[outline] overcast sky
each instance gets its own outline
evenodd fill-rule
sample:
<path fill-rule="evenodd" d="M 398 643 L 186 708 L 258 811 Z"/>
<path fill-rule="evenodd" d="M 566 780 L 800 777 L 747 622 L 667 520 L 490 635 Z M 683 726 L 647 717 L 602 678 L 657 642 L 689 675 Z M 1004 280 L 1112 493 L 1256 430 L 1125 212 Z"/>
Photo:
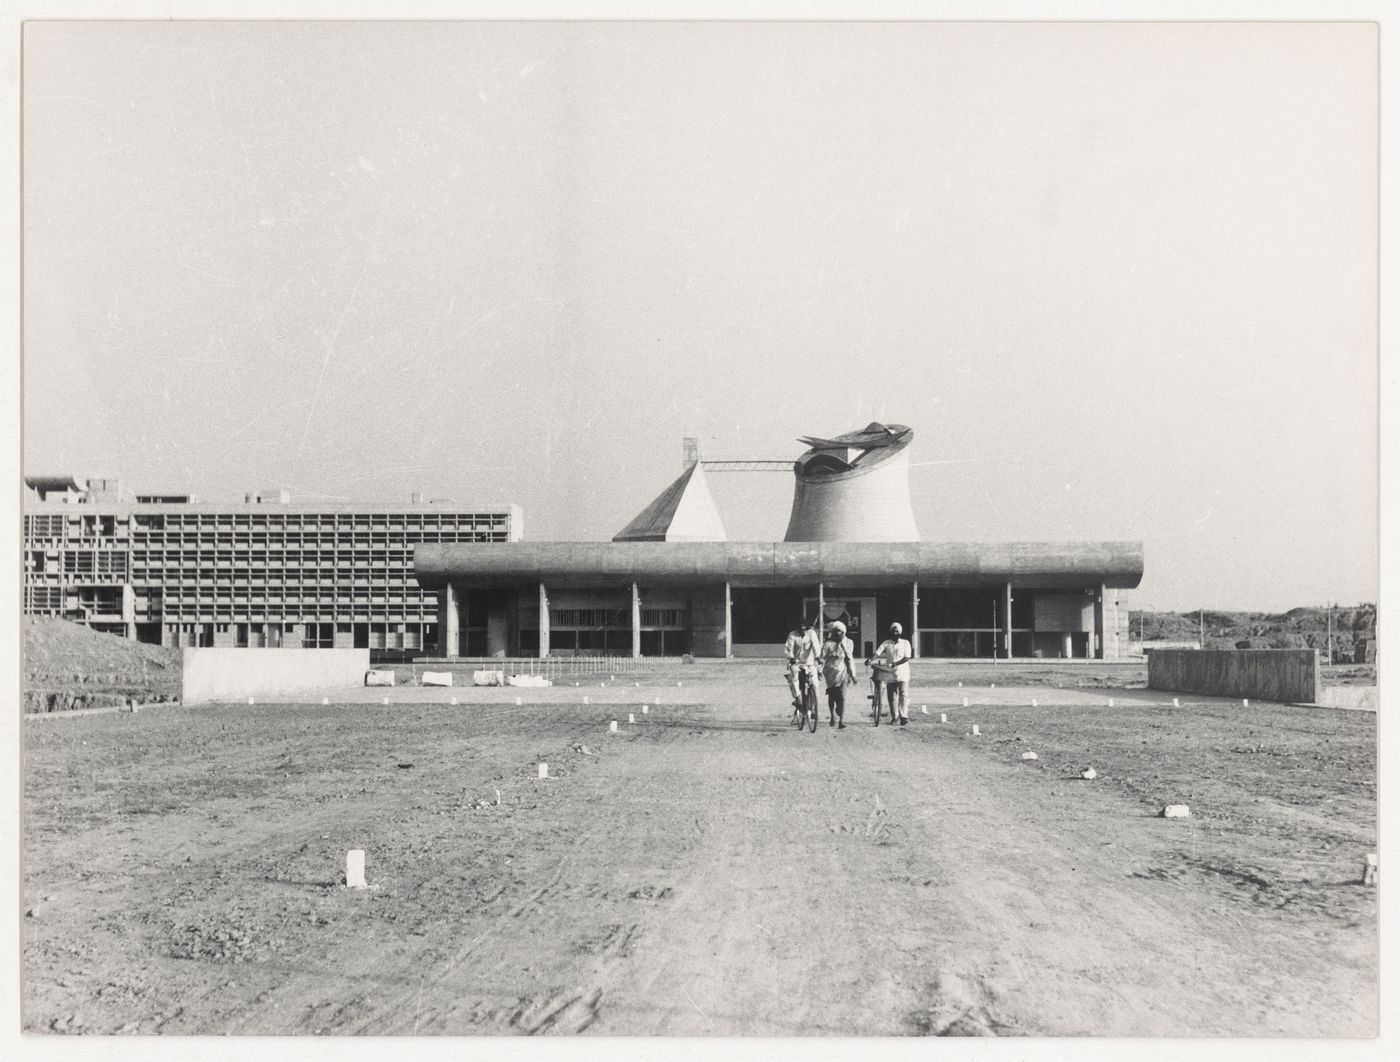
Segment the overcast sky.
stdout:
<path fill-rule="evenodd" d="M 1143 540 L 1147 571 L 1135 605 L 1271 609 L 1376 599 L 1376 28 L 1368 24 L 462 24 L 28 24 L 25 54 L 25 471 L 120 476 L 129 486 L 227 499 L 273 484 L 303 500 L 406 501 L 413 490 L 462 503 L 518 501 L 528 539 L 609 539 L 680 471 L 683 435 L 697 434 L 708 458 L 795 458 L 801 433 L 834 434 L 879 419 L 913 426 L 911 488 L 925 540 Z M 733 473 L 711 477 L 730 538 L 782 538 L 792 492 L 787 474 Z"/>

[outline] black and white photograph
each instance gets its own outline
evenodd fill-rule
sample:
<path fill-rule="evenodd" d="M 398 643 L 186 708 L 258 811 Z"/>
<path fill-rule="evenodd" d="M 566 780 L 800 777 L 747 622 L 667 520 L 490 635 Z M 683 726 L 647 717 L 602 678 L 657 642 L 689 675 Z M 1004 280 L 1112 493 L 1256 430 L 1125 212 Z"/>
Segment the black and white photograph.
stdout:
<path fill-rule="evenodd" d="M 790 1040 L 861 1054 L 869 1038 L 1004 1038 L 1133 1053 L 1272 1041 L 1270 1052 L 1382 1047 L 1381 711 L 1381 594 L 1383 29 L 1364 4 L 1182 16 L 900 6 L 744 12 L 482 12 L 108 11 L 94 3 L 14 18 L 16 302 L 9 557 L 15 883 L 12 1011 L 22 1049 L 48 1053 L 68 1036 L 127 1057 L 224 1036 L 219 1052 L 276 1051 L 322 1035 L 471 1051 L 530 1035 L 639 1051 L 758 1049 Z"/>

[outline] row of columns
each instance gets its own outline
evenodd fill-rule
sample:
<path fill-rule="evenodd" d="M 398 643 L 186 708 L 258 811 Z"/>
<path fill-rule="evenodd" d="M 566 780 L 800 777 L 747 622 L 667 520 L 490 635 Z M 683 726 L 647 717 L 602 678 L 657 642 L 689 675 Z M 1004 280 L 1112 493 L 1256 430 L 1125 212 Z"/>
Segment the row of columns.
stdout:
<path fill-rule="evenodd" d="M 641 590 L 635 581 L 631 587 L 631 654 L 634 659 L 641 659 Z M 545 589 L 545 583 L 539 583 L 539 659 L 549 657 L 549 590 Z M 734 601 L 728 580 L 724 582 L 724 656 L 734 656 Z"/>
<path fill-rule="evenodd" d="M 439 593 L 438 608 L 439 651 L 442 656 L 455 656 L 460 636 L 460 620 L 456 588 L 448 582 Z M 543 582 L 538 587 L 538 612 L 539 640 L 537 653 L 540 658 L 548 657 L 550 650 L 550 618 L 548 590 Z M 641 611 L 639 585 L 634 581 L 630 588 L 630 602 L 632 641 L 631 650 L 633 658 L 641 658 Z M 724 585 L 725 603 L 724 651 L 726 657 L 732 655 L 732 586 L 727 580 Z"/>
<path fill-rule="evenodd" d="M 439 652 L 444 656 L 456 656 L 460 635 L 460 621 L 457 589 L 448 582 L 439 593 L 438 610 Z M 1089 650 L 1090 657 L 1102 659 L 1105 653 L 1104 623 L 1107 588 L 1101 585 L 1095 592 Z M 1013 658 L 1012 640 L 1013 588 L 1008 582 L 1001 592 L 1001 623 L 994 622 L 1000 636 L 999 656 L 1009 660 Z M 544 582 L 538 585 L 539 658 L 549 656 L 549 635 L 550 625 L 548 592 Z M 631 588 L 632 657 L 641 657 L 641 612 L 639 586 L 633 581 Z M 724 656 L 732 656 L 733 635 L 732 618 L 732 585 L 727 580 L 724 584 Z M 911 629 L 909 640 L 915 657 L 919 657 L 919 589 L 916 581 L 911 588 Z M 818 617 L 819 628 L 825 624 L 825 583 L 820 581 L 817 585 Z M 1065 656 L 1071 656 L 1072 638 L 1065 634 Z"/>

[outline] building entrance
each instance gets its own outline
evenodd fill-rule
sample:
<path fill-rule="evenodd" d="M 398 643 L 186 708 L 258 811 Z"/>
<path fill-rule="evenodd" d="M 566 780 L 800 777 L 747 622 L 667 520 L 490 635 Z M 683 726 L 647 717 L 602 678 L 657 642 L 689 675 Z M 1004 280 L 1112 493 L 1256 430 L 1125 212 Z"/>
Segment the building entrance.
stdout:
<path fill-rule="evenodd" d="M 826 625 L 838 620 L 846 624 L 847 634 L 853 644 L 855 655 L 863 659 L 873 655 L 877 641 L 876 601 L 875 597 L 847 597 L 837 593 L 824 595 L 824 608 L 821 633 L 824 638 Z M 814 596 L 805 598 L 803 604 L 803 615 L 812 616 L 816 614 L 819 600 Z"/>

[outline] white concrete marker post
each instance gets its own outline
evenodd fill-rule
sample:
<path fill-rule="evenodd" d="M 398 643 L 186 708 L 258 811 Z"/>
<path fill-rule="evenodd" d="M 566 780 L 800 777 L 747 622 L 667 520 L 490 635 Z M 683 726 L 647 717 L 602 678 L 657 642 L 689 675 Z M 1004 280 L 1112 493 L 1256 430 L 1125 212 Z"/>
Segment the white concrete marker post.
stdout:
<path fill-rule="evenodd" d="M 980 730 L 979 725 L 975 724 L 972 727 L 972 732 L 973 736 L 980 736 Z"/>
<path fill-rule="evenodd" d="M 611 733 L 616 733 L 618 728 L 618 724 L 616 720 L 612 720 L 609 725 L 609 729 Z"/>
<path fill-rule="evenodd" d="M 946 713 L 940 713 L 940 723 L 947 723 L 948 718 Z"/>
<path fill-rule="evenodd" d="M 253 697 L 249 696 L 247 702 L 249 706 L 254 705 L 255 702 Z"/>
<path fill-rule="evenodd" d="M 389 703 L 389 698 L 386 696 L 382 698 L 382 704 L 386 707 Z"/>
<path fill-rule="evenodd" d="M 921 705 L 921 713 L 928 716 L 929 712 L 927 705 Z"/>
<path fill-rule="evenodd" d="M 457 697 L 453 696 L 450 700 L 450 704 L 455 706 L 459 704 Z"/>
<path fill-rule="evenodd" d="M 642 705 L 642 712 L 644 715 L 648 714 L 648 705 Z"/>
<path fill-rule="evenodd" d="M 538 779 L 546 779 L 549 777 L 548 772 L 548 764 L 544 762 L 537 763 Z"/>
<path fill-rule="evenodd" d="M 1031 698 L 1031 707 L 1038 707 L 1038 700 L 1035 698 Z"/>
<path fill-rule="evenodd" d="M 518 706 L 522 705 L 522 698 L 518 696 L 515 699 L 515 704 Z"/>
<path fill-rule="evenodd" d="M 636 720 L 635 719 L 635 714 L 629 712 L 628 719 L 628 724 L 635 724 Z"/>
<path fill-rule="evenodd" d="M 1107 704 L 1110 708 L 1114 707 L 1114 699 L 1109 697 Z"/>
<path fill-rule="evenodd" d="M 329 705 L 329 701 L 328 697 L 323 697 L 323 698 L 322 702 L 323 706 Z"/>
<path fill-rule="evenodd" d="M 969 697 L 964 696 L 962 700 L 962 707 L 969 707 Z"/>
<path fill-rule="evenodd" d="M 1249 702 L 1248 698 L 1244 698 L 1242 702 L 1242 706 L 1246 708 L 1249 707 Z"/>
<path fill-rule="evenodd" d="M 654 699 L 654 703 L 659 706 L 660 704 L 660 700 L 659 696 Z"/>
<path fill-rule="evenodd" d="M 1179 698 L 1174 697 L 1172 701 L 1172 707 L 1180 707 Z"/>
<path fill-rule="evenodd" d="M 365 851 L 356 849 L 347 851 L 346 868 L 346 885 L 350 888 L 362 889 L 367 887 L 365 877 Z"/>
<path fill-rule="evenodd" d="M 590 703 L 589 698 L 586 694 L 583 698 L 583 702 L 584 704 L 588 704 Z"/>
<path fill-rule="evenodd" d="M 1378 874 L 1378 854 L 1373 852 L 1366 855 L 1363 866 L 1363 874 L 1362 885 L 1372 886 L 1376 885 Z"/>
<path fill-rule="evenodd" d="M 1176 805 L 1169 805 L 1164 808 L 1163 817 L 1170 818 L 1189 818 L 1189 805 L 1179 804 Z"/>

